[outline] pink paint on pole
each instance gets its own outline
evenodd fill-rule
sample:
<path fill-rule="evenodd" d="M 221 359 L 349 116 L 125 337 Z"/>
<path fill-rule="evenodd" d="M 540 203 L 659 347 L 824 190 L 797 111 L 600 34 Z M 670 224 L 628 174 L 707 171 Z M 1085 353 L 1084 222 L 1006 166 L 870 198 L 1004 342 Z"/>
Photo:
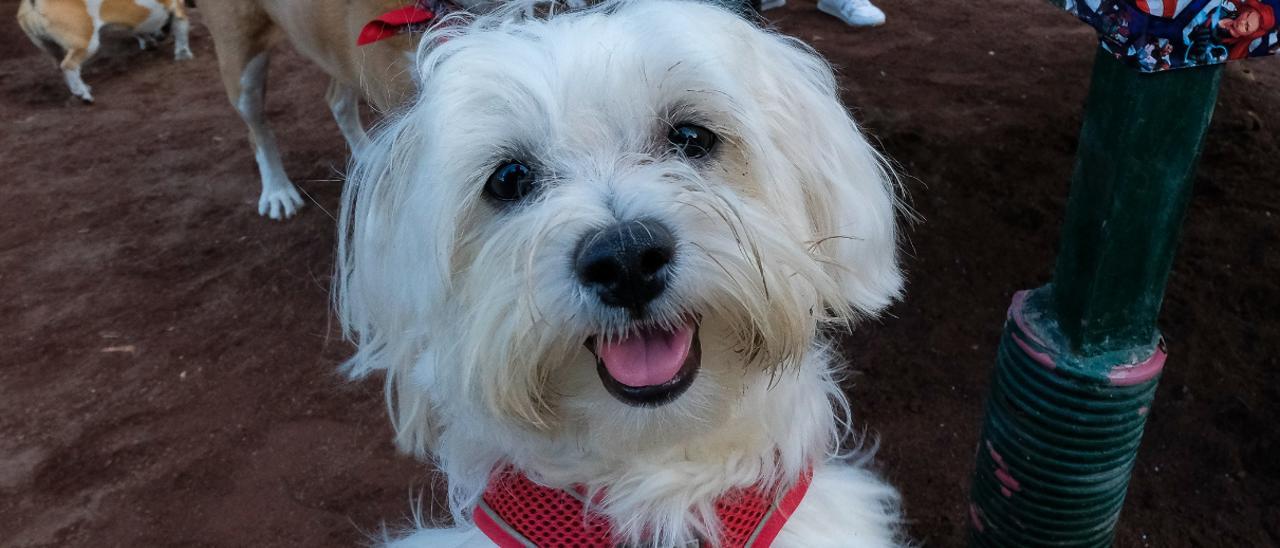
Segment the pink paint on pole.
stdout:
<path fill-rule="evenodd" d="M 1011 337 L 1020 349 L 1037 363 L 1051 370 L 1056 369 L 1056 364 L 1051 356 L 1046 353 L 1040 352 L 1032 348 L 1014 333 Z"/>
<path fill-rule="evenodd" d="M 1002 486 L 1000 489 L 1001 492 L 1004 497 L 1008 498 L 1012 497 L 1012 492 L 1007 488 Z"/>
<path fill-rule="evenodd" d="M 996 463 L 998 467 L 1003 469 L 1007 469 L 1007 466 L 1004 461 L 1002 457 L 994 448 L 990 441 L 985 442 L 991 457 Z"/>
<path fill-rule="evenodd" d="M 1024 315 L 1024 310 L 1026 298 L 1029 293 L 1026 289 L 1015 293 L 1007 315 L 1012 319 L 1019 329 L 1018 330 L 1036 344 L 1043 348 L 1048 348 L 1048 345 L 1043 342 L 1031 328 Z M 1036 362 L 1051 370 L 1057 368 L 1052 356 L 1044 352 L 1034 349 L 1015 332 L 1010 335 L 1019 348 Z"/>
<path fill-rule="evenodd" d="M 980 510 L 974 504 L 970 504 L 969 509 L 971 520 L 975 529 L 980 533 L 984 532 L 985 526 L 980 517 Z"/>
<path fill-rule="evenodd" d="M 995 474 L 1000 483 L 1012 491 L 1020 491 L 1020 483 L 1007 472 L 1003 469 L 996 469 Z"/>
<path fill-rule="evenodd" d="M 1165 351 L 1163 340 L 1156 347 L 1152 355 L 1145 360 L 1135 364 L 1123 364 L 1113 367 L 1108 374 L 1111 384 L 1117 386 L 1132 386 L 1150 381 L 1160 374 L 1165 363 L 1167 355 Z"/>
<path fill-rule="evenodd" d="M 1024 314 L 1025 306 L 1025 301 L 1032 290 L 1021 290 L 1016 292 L 1012 300 L 1008 313 L 1022 331 L 1030 337 L 1032 341 L 1041 346 L 1045 347 L 1049 346 L 1030 328 Z"/>

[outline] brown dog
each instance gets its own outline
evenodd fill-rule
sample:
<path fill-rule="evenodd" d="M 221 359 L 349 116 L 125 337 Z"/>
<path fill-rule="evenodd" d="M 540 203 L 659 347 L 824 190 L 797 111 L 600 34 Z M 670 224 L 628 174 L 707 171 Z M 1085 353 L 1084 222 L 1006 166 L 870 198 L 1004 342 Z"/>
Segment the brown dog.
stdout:
<path fill-rule="evenodd" d="M 291 217 L 304 202 L 285 173 L 274 137 L 265 120 L 264 109 L 268 61 L 271 47 L 284 40 L 327 72 L 331 79 L 326 97 L 340 130 L 353 152 L 358 152 L 368 139 L 359 120 L 358 101 L 362 96 L 380 110 L 391 109 L 411 96 L 413 83 L 408 72 L 416 43 L 410 35 L 399 35 L 364 46 L 357 46 L 357 38 L 365 24 L 383 14 L 410 4 L 413 0 L 217 0 L 201 2 L 203 19 L 213 37 L 222 78 L 229 100 L 248 126 L 262 183 L 259 213 L 276 220 Z"/>
<path fill-rule="evenodd" d="M 94 102 L 89 87 L 83 81 L 80 74 L 81 66 L 98 51 L 100 30 L 105 26 L 120 26 L 130 29 L 144 48 L 162 37 L 165 28 L 171 20 L 175 41 L 175 60 L 191 59 L 192 55 L 188 41 L 189 23 L 182 0 L 21 0 L 17 16 L 19 25 L 36 45 L 57 59 L 71 93 L 87 103 Z"/>

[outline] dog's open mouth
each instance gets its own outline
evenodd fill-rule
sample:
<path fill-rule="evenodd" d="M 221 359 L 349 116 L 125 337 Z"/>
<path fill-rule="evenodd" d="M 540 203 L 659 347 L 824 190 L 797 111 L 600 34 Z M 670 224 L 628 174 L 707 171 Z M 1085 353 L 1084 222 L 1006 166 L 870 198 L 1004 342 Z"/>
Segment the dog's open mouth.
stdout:
<path fill-rule="evenodd" d="M 628 405 L 656 407 L 671 402 L 686 391 L 692 385 L 700 366 L 701 354 L 697 319 L 690 317 L 681 324 L 669 329 L 656 326 L 641 327 L 619 339 L 601 340 L 593 336 L 585 344 L 597 358 L 597 371 L 607 392 Z"/>

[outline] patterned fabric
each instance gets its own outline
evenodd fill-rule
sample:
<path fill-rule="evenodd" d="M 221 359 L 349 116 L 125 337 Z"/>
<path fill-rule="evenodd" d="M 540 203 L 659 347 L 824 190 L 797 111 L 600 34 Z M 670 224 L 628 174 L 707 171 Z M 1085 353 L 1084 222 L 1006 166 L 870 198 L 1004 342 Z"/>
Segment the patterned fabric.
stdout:
<path fill-rule="evenodd" d="M 587 510 L 586 498 L 579 490 L 562 490 L 539 485 L 514 469 L 507 469 L 495 475 L 474 512 L 474 523 L 500 548 L 606 548 L 618 545 L 607 518 Z M 729 492 L 716 502 L 716 514 L 722 529 L 720 546 L 727 548 L 763 548 L 770 545 L 803 498 L 810 480 L 810 474 L 806 474 L 786 492 L 768 491 L 759 488 L 739 489 Z"/>
<path fill-rule="evenodd" d="M 1098 32 L 1104 49 L 1144 72 L 1151 72 L 1221 63 L 1231 60 L 1270 55 L 1280 48 L 1280 31 L 1277 27 L 1277 14 L 1280 10 L 1280 0 L 1050 0 L 1094 27 Z"/>
<path fill-rule="evenodd" d="M 1152 16 L 1161 17 L 1174 17 L 1186 7 L 1190 2 L 1190 0 L 1137 0 L 1135 4 L 1137 8 Z"/>

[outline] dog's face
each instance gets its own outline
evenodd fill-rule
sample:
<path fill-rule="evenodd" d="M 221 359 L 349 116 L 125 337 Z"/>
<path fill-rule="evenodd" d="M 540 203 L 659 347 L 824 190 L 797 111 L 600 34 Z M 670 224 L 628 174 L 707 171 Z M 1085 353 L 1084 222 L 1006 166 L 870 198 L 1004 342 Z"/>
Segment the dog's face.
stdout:
<path fill-rule="evenodd" d="M 445 417 L 478 417 L 554 437 L 571 431 L 591 451 L 616 452 L 656 446 L 717 427 L 730 417 L 743 394 L 795 364 L 812 346 L 820 330 L 881 309 L 902 286 L 895 255 L 894 192 L 881 163 L 840 104 L 829 68 L 811 52 L 720 9 L 692 2 L 652 1 L 609 5 L 589 12 L 514 22 L 486 22 L 451 31 L 423 56 L 421 98 L 382 134 L 355 173 L 347 194 L 339 300 L 347 325 L 361 338 L 356 367 L 386 368 L 395 380 L 398 424 L 409 440 L 427 436 L 429 407 Z"/>

